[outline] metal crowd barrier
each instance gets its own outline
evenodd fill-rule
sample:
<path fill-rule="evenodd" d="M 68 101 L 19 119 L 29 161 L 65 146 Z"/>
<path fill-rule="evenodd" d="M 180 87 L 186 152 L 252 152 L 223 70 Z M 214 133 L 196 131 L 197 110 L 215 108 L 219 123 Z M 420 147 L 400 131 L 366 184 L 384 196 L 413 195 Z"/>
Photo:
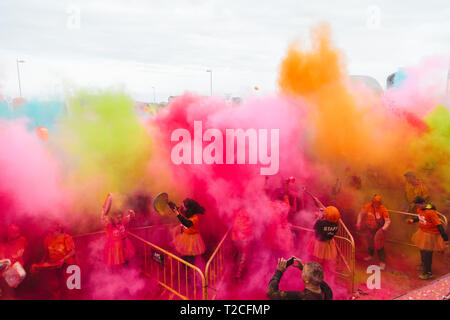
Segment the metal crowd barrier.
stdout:
<path fill-rule="evenodd" d="M 349 280 L 350 288 L 351 292 L 354 292 L 355 266 L 355 245 L 353 237 L 344 223 L 341 218 L 339 221 L 339 226 L 338 231 L 334 237 L 334 241 L 336 246 L 339 258 L 337 262 L 338 264 L 343 266 L 343 271 L 337 270 L 335 272 L 342 277 Z M 312 233 L 316 233 L 313 229 L 300 226 L 292 226 L 292 229 L 297 230 L 306 231 Z"/>
<path fill-rule="evenodd" d="M 220 281 L 223 277 L 225 269 L 224 266 L 224 247 L 225 241 L 229 239 L 229 235 L 231 230 L 230 228 L 225 234 L 221 240 L 213 253 L 207 263 L 205 269 L 205 276 L 207 284 L 207 290 L 205 290 L 205 300 L 209 299 L 214 300 L 218 291 L 217 287 L 220 283 Z"/>
<path fill-rule="evenodd" d="M 137 235 L 136 233 L 143 233 L 147 238 L 154 232 L 151 228 L 155 229 L 161 227 L 170 228 L 177 225 L 169 224 L 170 225 L 143 227 L 134 229 L 128 234 L 135 239 L 138 248 L 141 247 L 140 255 L 143 257 L 142 271 L 148 276 L 157 280 L 160 285 L 182 299 L 194 299 L 211 300 L 215 299 L 217 292 L 217 287 L 224 274 L 224 245 L 229 238 L 230 230 L 226 232 L 210 257 L 206 264 L 204 273 L 197 267 L 187 262 L 170 252 Z"/>
<path fill-rule="evenodd" d="M 200 300 L 205 299 L 205 294 L 206 282 L 202 271 L 197 267 L 187 262 L 181 258 L 138 236 L 129 231 L 130 238 L 134 238 L 134 243 L 136 247 L 138 257 L 143 259 L 141 266 L 143 273 L 151 278 L 155 279 L 160 285 L 183 300 Z"/>
<path fill-rule="evenodd" d="M 154 226 L 142 227 L 131 229 L 128 233 L 129 238 L 133 243 L 136 249 L 136 256 L 139 260 L 142 271 L 146 276 L 155 280 L 164 288 L 181 299 L 186 300 L 200 300 L 215 299 L 217 292 L 217 286 L 224 274 L 224 244 L 229 237 L 230 229 L 226 232 L 209 259 L 206 265 L 204 274 L 198 267 L 187 262 L 180 257 L 160 247 L 136 234 L 139 233 L 148 238 L 157 228 L 169 228 L 174 225 L 156 225 Z M 75 234 L 74 239 L 81 239 L 86 237 L 99 236 L 106 232 L 102 230 L 100 231 L 76 235 Z"/>

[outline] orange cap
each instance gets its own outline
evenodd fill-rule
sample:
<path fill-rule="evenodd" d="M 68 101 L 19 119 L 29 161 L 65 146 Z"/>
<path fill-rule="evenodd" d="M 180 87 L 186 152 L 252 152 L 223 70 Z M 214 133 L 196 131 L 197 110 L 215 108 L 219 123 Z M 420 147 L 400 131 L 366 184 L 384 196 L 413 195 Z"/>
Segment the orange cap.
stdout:
<path fill-rule="evenodd" d="M 329 206 L 325 208 L 325 218 L 330 222 L 338 222 L 340 218 L 340 214 L 339 210 L 335 207 L 333 206 Z"/>
<path fill-rule="evenodd" d="M 372 203 L 376 205 L 381 205 L 382 203 L 382 197 L 379 195 L 374 195 L 374 197 L 372 199 Z"/>

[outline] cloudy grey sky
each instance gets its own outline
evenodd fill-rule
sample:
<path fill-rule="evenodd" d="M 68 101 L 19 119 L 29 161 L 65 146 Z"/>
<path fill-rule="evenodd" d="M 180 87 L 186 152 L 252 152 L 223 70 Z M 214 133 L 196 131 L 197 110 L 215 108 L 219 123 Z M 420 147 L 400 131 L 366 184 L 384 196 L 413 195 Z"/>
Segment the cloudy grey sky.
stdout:
<path fill-rule="evenodd" d="M 303 1 L 299 0 L 245 0 L 170 0 L 166 1 L 146 0 L 52 0 L 0 0 L 0 92 L 7 96 L 18 96 L 16 57 L 27 61 L 20 66 L 24 97 L 57 95 L 65 88 L 74 86 L 123 87 L 137 100 L 153 101 L 153 86 L 157 101 L 165 101 L 169 95 L 178 95 L 187 90 L 202 94 L 209 94 L 210 79 L 206 69 L 212 68 L 214 94 L 249 95 L 255 85 L 259 87 L 258 94 L 275 92 L 279 65 L 289 44 L 297 37 L 309 42 L 309 28 L 321 22 L 328 22 L 332 29 L 334 41 L 344 52 L 350 73 L 372 75 L 384 86 L 387 75 L 399 67 L 418 63 L 423 58 L 431 55 L 450 56 L 450 8 L 448 0 L 407 1 L 355 0 L 332 1 L 318 0 Z"/>

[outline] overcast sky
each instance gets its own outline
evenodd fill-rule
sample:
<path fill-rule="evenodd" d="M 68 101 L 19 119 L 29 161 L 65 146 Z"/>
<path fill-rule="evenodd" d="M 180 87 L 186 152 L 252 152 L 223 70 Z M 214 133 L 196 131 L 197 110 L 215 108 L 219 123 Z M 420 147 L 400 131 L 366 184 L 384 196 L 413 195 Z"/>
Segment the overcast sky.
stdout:
<path fill-rule="evenodd" d="M 336 45 L 345 53 L 350 74 L 363 74 L 375 77 L 384 88 L 387 76 L 399 67 L 418 63 L 424 57 L 435 55 L 450 56 L 450 6 L 448 0 L 392 1 L 271 0 L 220 1 L 204 0 L 125 0 L 84 1 L 80 0 L 0 0 L 0 93 L 6 96 L 18 96 L 16 58 L 26 60 L 20 67 L 23 95 L 27 97 L 59 94 L 67 86 L 124 87 L 136 100 L 153 101 L 153 86 L 157 101 L 166 101 L 168 96 L 190 91 L 208 95 L 210 87 L 210 74 L 205 71 L 210 67 L 213 71 L 213 88 L 215 95 L 248 95 L 254 86 L 260 87 L 259 94 L 276 92 L 279 65 L 289 44 L 297 37 L 309 42 L 309 28 L 320 22 L 330 23 Z"/>

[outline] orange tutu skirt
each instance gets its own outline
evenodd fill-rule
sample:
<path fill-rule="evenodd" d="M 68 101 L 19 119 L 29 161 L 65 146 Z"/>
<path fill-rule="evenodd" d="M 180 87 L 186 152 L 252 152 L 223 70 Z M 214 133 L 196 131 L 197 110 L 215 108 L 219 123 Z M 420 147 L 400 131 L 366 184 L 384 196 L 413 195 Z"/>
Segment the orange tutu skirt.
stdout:
<path fill-rule="evenodd" d="M 318 259 L 323 260 L 335 260 L 337 255 L 336 245 L 335 247 L 334 239 L 327 241 L 320 241 L 316 239 L 313 237 L 310 241 L 307 248 L 309 253 Z"/>
<path fill-rule="evenodd" d="M 205 244 L 200 234 L 198 233 L 189 234 L 185 232 L 180 233 L 176 232 L 173 239 L 173 244 L 178 253 L 184 256 L 195 256 L 200 255 L 204 253 L 206 249 Z"/>
<path fill-rule="evenodd" d="M 422 250 L 433 251 L 442 251 L 445 249 L 444 242 L 440 234 L 436 234 L 425 232 L 420 229 L 418 229 L 416 233 L 412 236 L 412 240 L 415 245 Z"/>
<path fill-rule="evenodd" d="M 110 240 L 106 243 L 104 251 L 104 260 L 105 264 L 109 266 L 120 265 L 128 261 L 134 256 L 135 252 L 134 246 L 128 238 L 124 240 Z"/>

